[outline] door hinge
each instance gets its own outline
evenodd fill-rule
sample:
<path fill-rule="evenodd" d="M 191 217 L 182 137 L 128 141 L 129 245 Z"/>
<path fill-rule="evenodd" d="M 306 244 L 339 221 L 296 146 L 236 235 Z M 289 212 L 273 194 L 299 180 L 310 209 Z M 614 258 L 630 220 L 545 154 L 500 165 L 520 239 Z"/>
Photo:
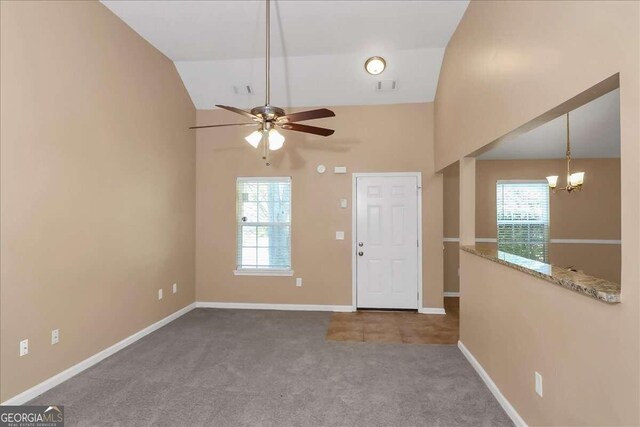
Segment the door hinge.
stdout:
<path fill-rule="evenodd" d="M 419 240 L 417 240 L 417 247 L 419 247 Z"/>

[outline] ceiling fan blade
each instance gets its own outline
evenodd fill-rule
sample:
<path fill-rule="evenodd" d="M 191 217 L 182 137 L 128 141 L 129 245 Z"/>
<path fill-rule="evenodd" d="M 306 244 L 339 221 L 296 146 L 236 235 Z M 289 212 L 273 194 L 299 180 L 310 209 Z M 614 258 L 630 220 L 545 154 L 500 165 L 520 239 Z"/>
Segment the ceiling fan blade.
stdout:
<path fill-rule="evenodd" d="M 215 125 L 195 126 L 189 127 L 189 129 L 193 129 L 210 128 L 216 127 L 237 126 L 255 126 L 258 124 L 256 123 L 235 123 L 233 124 L 221 124 Z"/>
<path fill-rule="evenodd" d="M 312 126 L 294 123 L 284 123 L 279 125 L 285 130 L 289 130 L 307 133 L 323 136 L 328 136 L 332 135 L 335 131 L 331 129 L 323 128 Z"/>
<path fill-rule="evenodd" d="M 261 118 L 248 112 L 234 107 L 222 105 L 217 105 L 215 106 L 235 113 L 239 114 L 256 121 L 261 121 Z"/>
<path fill-rule="evenodd" d="M 294 113 L 278 118 L 278 122 L 289 122 L 289 123 L 302 121 L 323 118 L 336 116 L 334 112 L 325 108 L 322 109 L 312 110 L 301 112 Z"/>

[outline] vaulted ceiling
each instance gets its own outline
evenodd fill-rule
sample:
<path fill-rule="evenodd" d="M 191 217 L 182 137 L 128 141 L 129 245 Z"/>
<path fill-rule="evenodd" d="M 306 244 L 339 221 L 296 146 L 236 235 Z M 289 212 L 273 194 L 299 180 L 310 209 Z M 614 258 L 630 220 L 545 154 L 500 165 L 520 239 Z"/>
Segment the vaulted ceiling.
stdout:
<path fill-rule="evenodd" d="M 284 107 L 332 105 L 357 105 L 423 102 L 433 101 L 445 47 L 468 6 L 468 1 L 274 1 L 271 8 L 272 29 L 272 104 Z M 264 104 L 264 59 L 265 3 L 261 1 L 122 1 L 102 0 L 103 4 L 174 62 L 196 107 L 200 109 L 212 108 L 214 104 L 227 104 L 242 107 Z M 363 66 L 365 59 L 375 55 L 383 56 L 388 62 L 388 68 L 379 76 L 367 75 Z M 396 80 L 396 90 L 380 92 L 376 90 L 378 80 Z M 251 85 L 252 94 L 239 94 L 234 87 L 242 88 Z"/>
<path fill-rule="evenodd" d="M 616 89 L 570 112 L 571 150 L 572 158 L 620 158 L 620 90 Z M 504 143 L 481 155 L 478 159 L 485 160 L 534 159 L 560 159 L 565 158 L 566 148 L 566 116 L 563 115 L 509 141 Z"/>

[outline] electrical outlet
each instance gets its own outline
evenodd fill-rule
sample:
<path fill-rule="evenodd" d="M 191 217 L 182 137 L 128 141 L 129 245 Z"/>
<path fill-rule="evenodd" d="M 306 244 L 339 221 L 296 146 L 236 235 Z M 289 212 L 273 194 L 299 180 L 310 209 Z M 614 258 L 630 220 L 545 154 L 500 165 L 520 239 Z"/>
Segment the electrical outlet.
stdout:
<path fill-rule="evenodd" d="M 296 278 L 296 285 L 297 287 L 301 287 L 302 285 L 302 278 Z"/>
<path fill-rule="evenodd" d="M 158 291 L 158 299 L 161 300 L 163 299 L 163 291 L 164 290 L 160 289 Z"/>
<path fill-rule="evenodd" d="M 540 373 L 536 372 L 535 373 L 535 390 L 537 394 L 541 397 L 543 396 L 543 390 L 542 377 Z"/>
<path fill-rule="evenodd" d="M 172 290 L 175 295 L 177 292 L 177 283 L 174 283 L 172 287 Z"/>
<path fill-rule="evenodd" d="M 21 357 L 27 355 L 29 352 L 29 346 L 28 339 L 27 339 L 20 341 L 20 355 Z"/>
<path fill-rule="evenodd" d="M 59 329 L 54 329 L 56 330 L 52 330 L 51 335 L 51 344 L 53 345 L 58 343 L 59 341 Z"/>

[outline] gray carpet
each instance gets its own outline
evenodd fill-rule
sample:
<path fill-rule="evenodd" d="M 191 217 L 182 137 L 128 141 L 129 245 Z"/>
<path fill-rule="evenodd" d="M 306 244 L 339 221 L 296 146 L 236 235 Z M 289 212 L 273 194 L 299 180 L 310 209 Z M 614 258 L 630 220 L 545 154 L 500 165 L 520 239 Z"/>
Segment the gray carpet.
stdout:
<path fill-rule="evenodd" d="M 388 426 L 506 426 L 512 423 L 456 346 L 441 345 L 387 344 L 332 342 L 324 340 L 331 313 L 196 309 L 35 399 L 32 404 L 65 404 L 66 426 Z"/>

